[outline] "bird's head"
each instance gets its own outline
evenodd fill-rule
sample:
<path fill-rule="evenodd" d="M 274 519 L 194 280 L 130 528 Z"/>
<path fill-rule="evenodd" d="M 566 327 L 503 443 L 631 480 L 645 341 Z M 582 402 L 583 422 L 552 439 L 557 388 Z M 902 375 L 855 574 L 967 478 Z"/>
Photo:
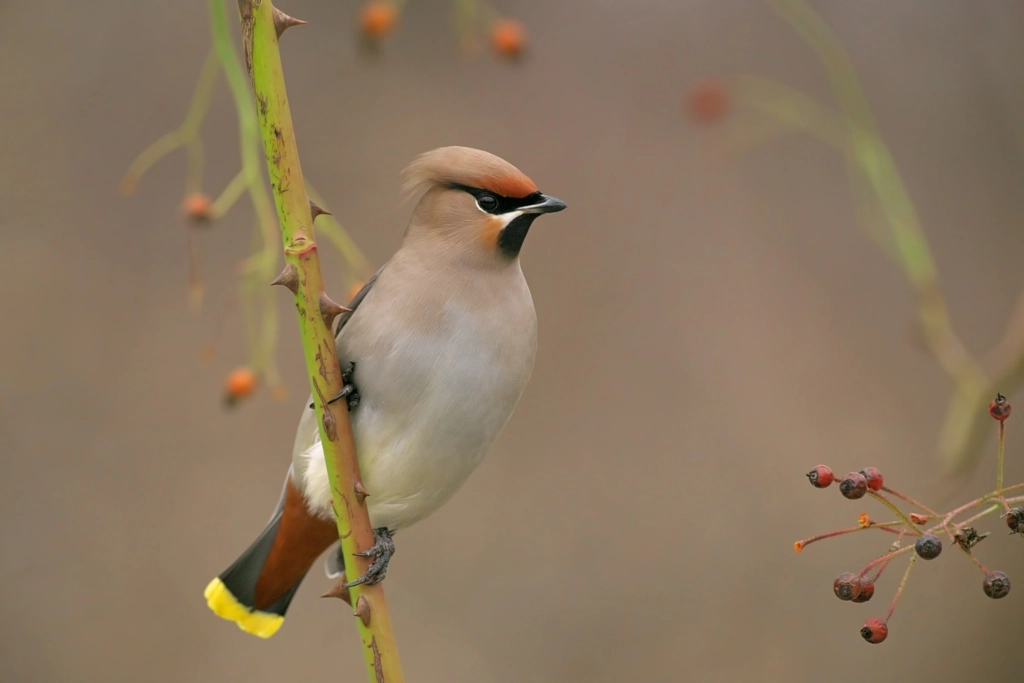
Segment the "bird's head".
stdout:
<path fill-rule="evenodd" d="M 504 262 L 514 262 L 517 258 L 530 227 L 539 215 L 563 210 L 567 207 L 563 202 L 540 192 L 534 182 L 510 163 L 488 152 L 467 147 L 451 146 L 433 150 L 418 157 L 406 168 L 404 188 L 407 196 L 422 195 L 415 209 L 405 239 L 429 241 L 465 255 Z"/>

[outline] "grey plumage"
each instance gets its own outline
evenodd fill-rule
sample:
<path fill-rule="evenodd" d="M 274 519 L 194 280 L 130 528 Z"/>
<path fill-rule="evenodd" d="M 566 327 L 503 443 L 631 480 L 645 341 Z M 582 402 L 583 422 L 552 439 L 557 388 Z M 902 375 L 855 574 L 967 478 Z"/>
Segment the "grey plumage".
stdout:
<path fill-rule="evenodd" d="M 532 373 L 537 345 L 537 321 L 532 298 L 517 257 L 535 217 L 566 208 L 561 201 L 540 193 L 532 181 L 509 163 L 484 151 L 448 146 L 420 156 L 406 169 L 405 190 L 421 193 L 397 253 L 355 295 L 336 325 L 336 347 L 342 368 L 356 362 L 354 381 L 361 398 L 350 417 L 372 527 L 397 531 L 423 519 L 447 502 L 471 475 L 510 418 Z M 207 600 L 215 612 L 266 638 L 276 630 L 278 621 L 238 617 L 232 600 L 247 608 L 281 616 L 311 562 L 336 539 L 331 496 L 315 411 L 306 407 L 301 414 L 285 489 L 288 498 L 258 542 L 236 564 L 260 569 L 240 572 L 242 579 L 229 585 L 235 565 L 226 572 L 222 587 L 211 582 Z M 328 557 L 327 574 L 336 575 L 342 570 L 335 552 Z M 382 578 L 390 549 L 374 579 Z"/>

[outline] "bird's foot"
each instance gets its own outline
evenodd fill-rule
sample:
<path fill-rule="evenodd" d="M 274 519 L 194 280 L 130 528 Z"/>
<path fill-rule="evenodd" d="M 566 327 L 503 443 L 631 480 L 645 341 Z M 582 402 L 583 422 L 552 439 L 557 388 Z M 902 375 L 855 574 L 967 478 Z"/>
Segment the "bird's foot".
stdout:
<path fill-rule="evenodd" d="M 342 370 L 342 380 L 343 388 L 336 396 L 327 401 L 327 404 L 332 404 L 339 400 L 345 398 L 349 412 L 355 409 L 359 405 L 361 398 L 360 394 L 353 380 L 355 365 L 355 361 L 349 363 L 349 370 Z M 312 402 L 309 407 L 314 409 L 314 405 Z"/>
<path fill-rule="evenodd" d="M 377 584 L 385 578 L 388 565 L 395 551 L 395 546 L 391 534 L 387 528 L 382 527 L 374 530 L 374 545 L 366 551 L 355 554 L 360 557 L 370 557 L 374 558 L 371 565 L 363 576 L 344 585 L 348 588 L 361 584 L 372 585 Z"/>

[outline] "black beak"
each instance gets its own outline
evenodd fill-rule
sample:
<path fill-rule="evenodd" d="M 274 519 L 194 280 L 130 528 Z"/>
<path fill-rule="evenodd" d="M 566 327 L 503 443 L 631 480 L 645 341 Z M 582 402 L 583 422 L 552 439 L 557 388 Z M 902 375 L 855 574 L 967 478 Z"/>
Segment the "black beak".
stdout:
<path fill-rule="evenodd" d="M 518 208 L 518 210 L 526 214 L 535 214 L 552 213 L 561 211 L 567 208 L 566 204 L 559 199 L 545 195 L 541 195 L 543 201 L 530 205 Z"/>

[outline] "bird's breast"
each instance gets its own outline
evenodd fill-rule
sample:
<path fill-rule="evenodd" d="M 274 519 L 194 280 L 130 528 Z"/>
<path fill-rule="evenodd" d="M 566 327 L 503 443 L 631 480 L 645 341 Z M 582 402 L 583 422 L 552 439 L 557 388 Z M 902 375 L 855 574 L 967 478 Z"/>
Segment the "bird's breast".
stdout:
<path fill-rule="evenodd" d="M 362 477 L 370 495 L 368 502 L 375 525 L 397 528 L 423 518 L 450 498 L 477 466 L 510 417 L 532 373 L 536 347 L 536 317 L 527 294 L 527 305 L 509 305 L 479 310 L 449 299 L 436 313 L 439 323 L 426 329 L 409 324 L 374 330 L 355 325 L 359 316 L 354 316 L 339 342 L 344 359 L 356 361 L 355 382 L 363 398 L 352 418 Z"/>

